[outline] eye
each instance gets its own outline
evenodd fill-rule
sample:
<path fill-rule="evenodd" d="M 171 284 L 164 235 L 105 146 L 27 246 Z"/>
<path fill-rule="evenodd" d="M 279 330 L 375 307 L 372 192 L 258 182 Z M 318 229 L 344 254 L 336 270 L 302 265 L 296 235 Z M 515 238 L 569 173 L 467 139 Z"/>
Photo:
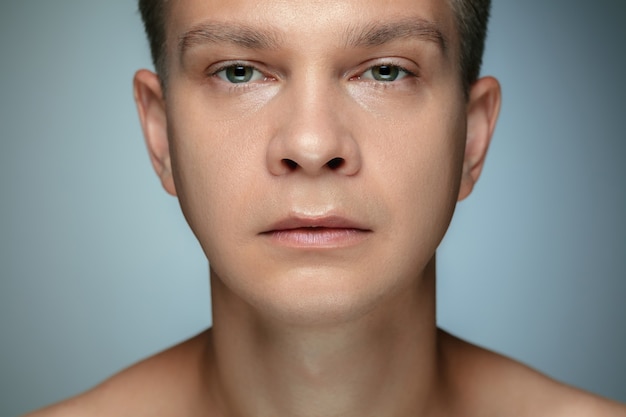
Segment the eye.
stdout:
<path fill-rule="evenodd" d="M 378 81 L 385 82 L 390 82 L 398 80 L 403 78 L 410 74 L 408 71 L 396 65 L 388 64 L 384 64 L 382 65 L 377 65 L 372 67 L 363 73 L 360 78 L 371 79 Z"/>
<path fill-rule="evenodd" d="M 253 81 L 257 81 L 265 79 L 265 76 L 259 71 L 252 66 L 239 64 L 232 64 L 217 71 L 213 74 L 223 80 L 234 84 L 247 83 Z"/>

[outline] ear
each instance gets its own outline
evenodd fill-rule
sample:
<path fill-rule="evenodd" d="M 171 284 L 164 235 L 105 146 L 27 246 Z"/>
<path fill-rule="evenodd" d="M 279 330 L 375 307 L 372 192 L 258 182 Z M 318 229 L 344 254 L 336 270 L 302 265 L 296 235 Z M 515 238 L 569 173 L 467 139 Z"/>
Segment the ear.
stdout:
<path fill-rule="evenodd" d="M 167 122 L 165 104 L 161 83 L 157 74 L 144 69 L 137 72 L 133 81 L 134 95 L 144 136 L 152 164 L 166 191 L 175 197 L 176 192 L 172 174 L 172 170 L 167 131 Z"/>
<path fill-rule="evenodd" d="M 470 89 L 467 107 L 467 122 L 466 143 L 461 184 L 458 197 L 459 201 L 467 197 L 471 192 L 479 177 L 483 167 L 487 151 L 494 131 L 500 108 L 501 100 L 501 90 L 499 82 L 494 77 L 484 77 L 475 82 Z"/>

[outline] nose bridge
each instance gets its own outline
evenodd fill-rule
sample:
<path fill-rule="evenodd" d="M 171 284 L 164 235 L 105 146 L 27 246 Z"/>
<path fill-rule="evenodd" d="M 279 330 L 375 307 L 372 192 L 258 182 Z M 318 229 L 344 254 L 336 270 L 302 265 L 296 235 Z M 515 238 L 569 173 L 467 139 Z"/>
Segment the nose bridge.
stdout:
<path fill-rule="evenodd" d="M 327 171 L 336 171 L 350 175 L 355 173 L 360 165 L 358 146 L 352 134 L 345 114 L 341 114 L 343 99 L 340 86 L 329 78 L 326 80 L 312 74 L 306 74 L 298 78 L 294 78 L 286 88 L 279 104 L 284 110 L 283 115 L 271 141 L 268 155 L 270 168 L 275 175 L 299 170 L 311 175 L 317 175 Z"/>

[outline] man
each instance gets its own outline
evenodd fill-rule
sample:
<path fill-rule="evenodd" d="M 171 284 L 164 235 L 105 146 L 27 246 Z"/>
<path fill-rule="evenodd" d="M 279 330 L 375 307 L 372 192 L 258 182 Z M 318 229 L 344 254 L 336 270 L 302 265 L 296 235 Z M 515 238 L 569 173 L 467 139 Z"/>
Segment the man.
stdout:
<path fill-rule="evenodd" d="M 495 78 L 478 78 L 489 2 L 460 0 L 328 1 L 179 0 L 169 1 L 140 1 L 159 75 L 143 70 L 135 74 L 135 95 L 152 163 L 166 191 L 178 197 L 184 214 L 211 264 L 213 329 L 132 367 L 85 394 L 32 415 L 39 416 L 419 416 L 580 416 L 626 415 L 624 407 L 559 384 L 515 362 L 470 345 L 435 328 L 435 252 L 449 224 L 457 200 L 468 197 L 480 174 L 500 107 L 500 88 Z"/>

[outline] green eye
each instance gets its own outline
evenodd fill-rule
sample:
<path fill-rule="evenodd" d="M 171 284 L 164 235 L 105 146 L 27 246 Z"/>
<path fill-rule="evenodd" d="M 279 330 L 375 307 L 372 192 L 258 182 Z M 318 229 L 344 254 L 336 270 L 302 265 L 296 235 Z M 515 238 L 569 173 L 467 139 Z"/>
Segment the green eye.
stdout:
<path fill-rule="evenodd" d="M 398 80 L 403 78 L 407 75 L 407 71 L 395 65 L 388 65 L 380 65 L 374 66 L 369 69 L 363 73 L 362 78 L 366 78 L 371 79 L 378 81 L 385 82 L 390 82 Z"/>
<path fill-rule="evenodd" d="M 253 67 L 239 64 L 234 64 L 236 65 L 231 65 L 217 72 L 216 75 L 223 80 L 234 84 L 260 80 L 264 78 L 262 73 L 261 73 Z"/>

